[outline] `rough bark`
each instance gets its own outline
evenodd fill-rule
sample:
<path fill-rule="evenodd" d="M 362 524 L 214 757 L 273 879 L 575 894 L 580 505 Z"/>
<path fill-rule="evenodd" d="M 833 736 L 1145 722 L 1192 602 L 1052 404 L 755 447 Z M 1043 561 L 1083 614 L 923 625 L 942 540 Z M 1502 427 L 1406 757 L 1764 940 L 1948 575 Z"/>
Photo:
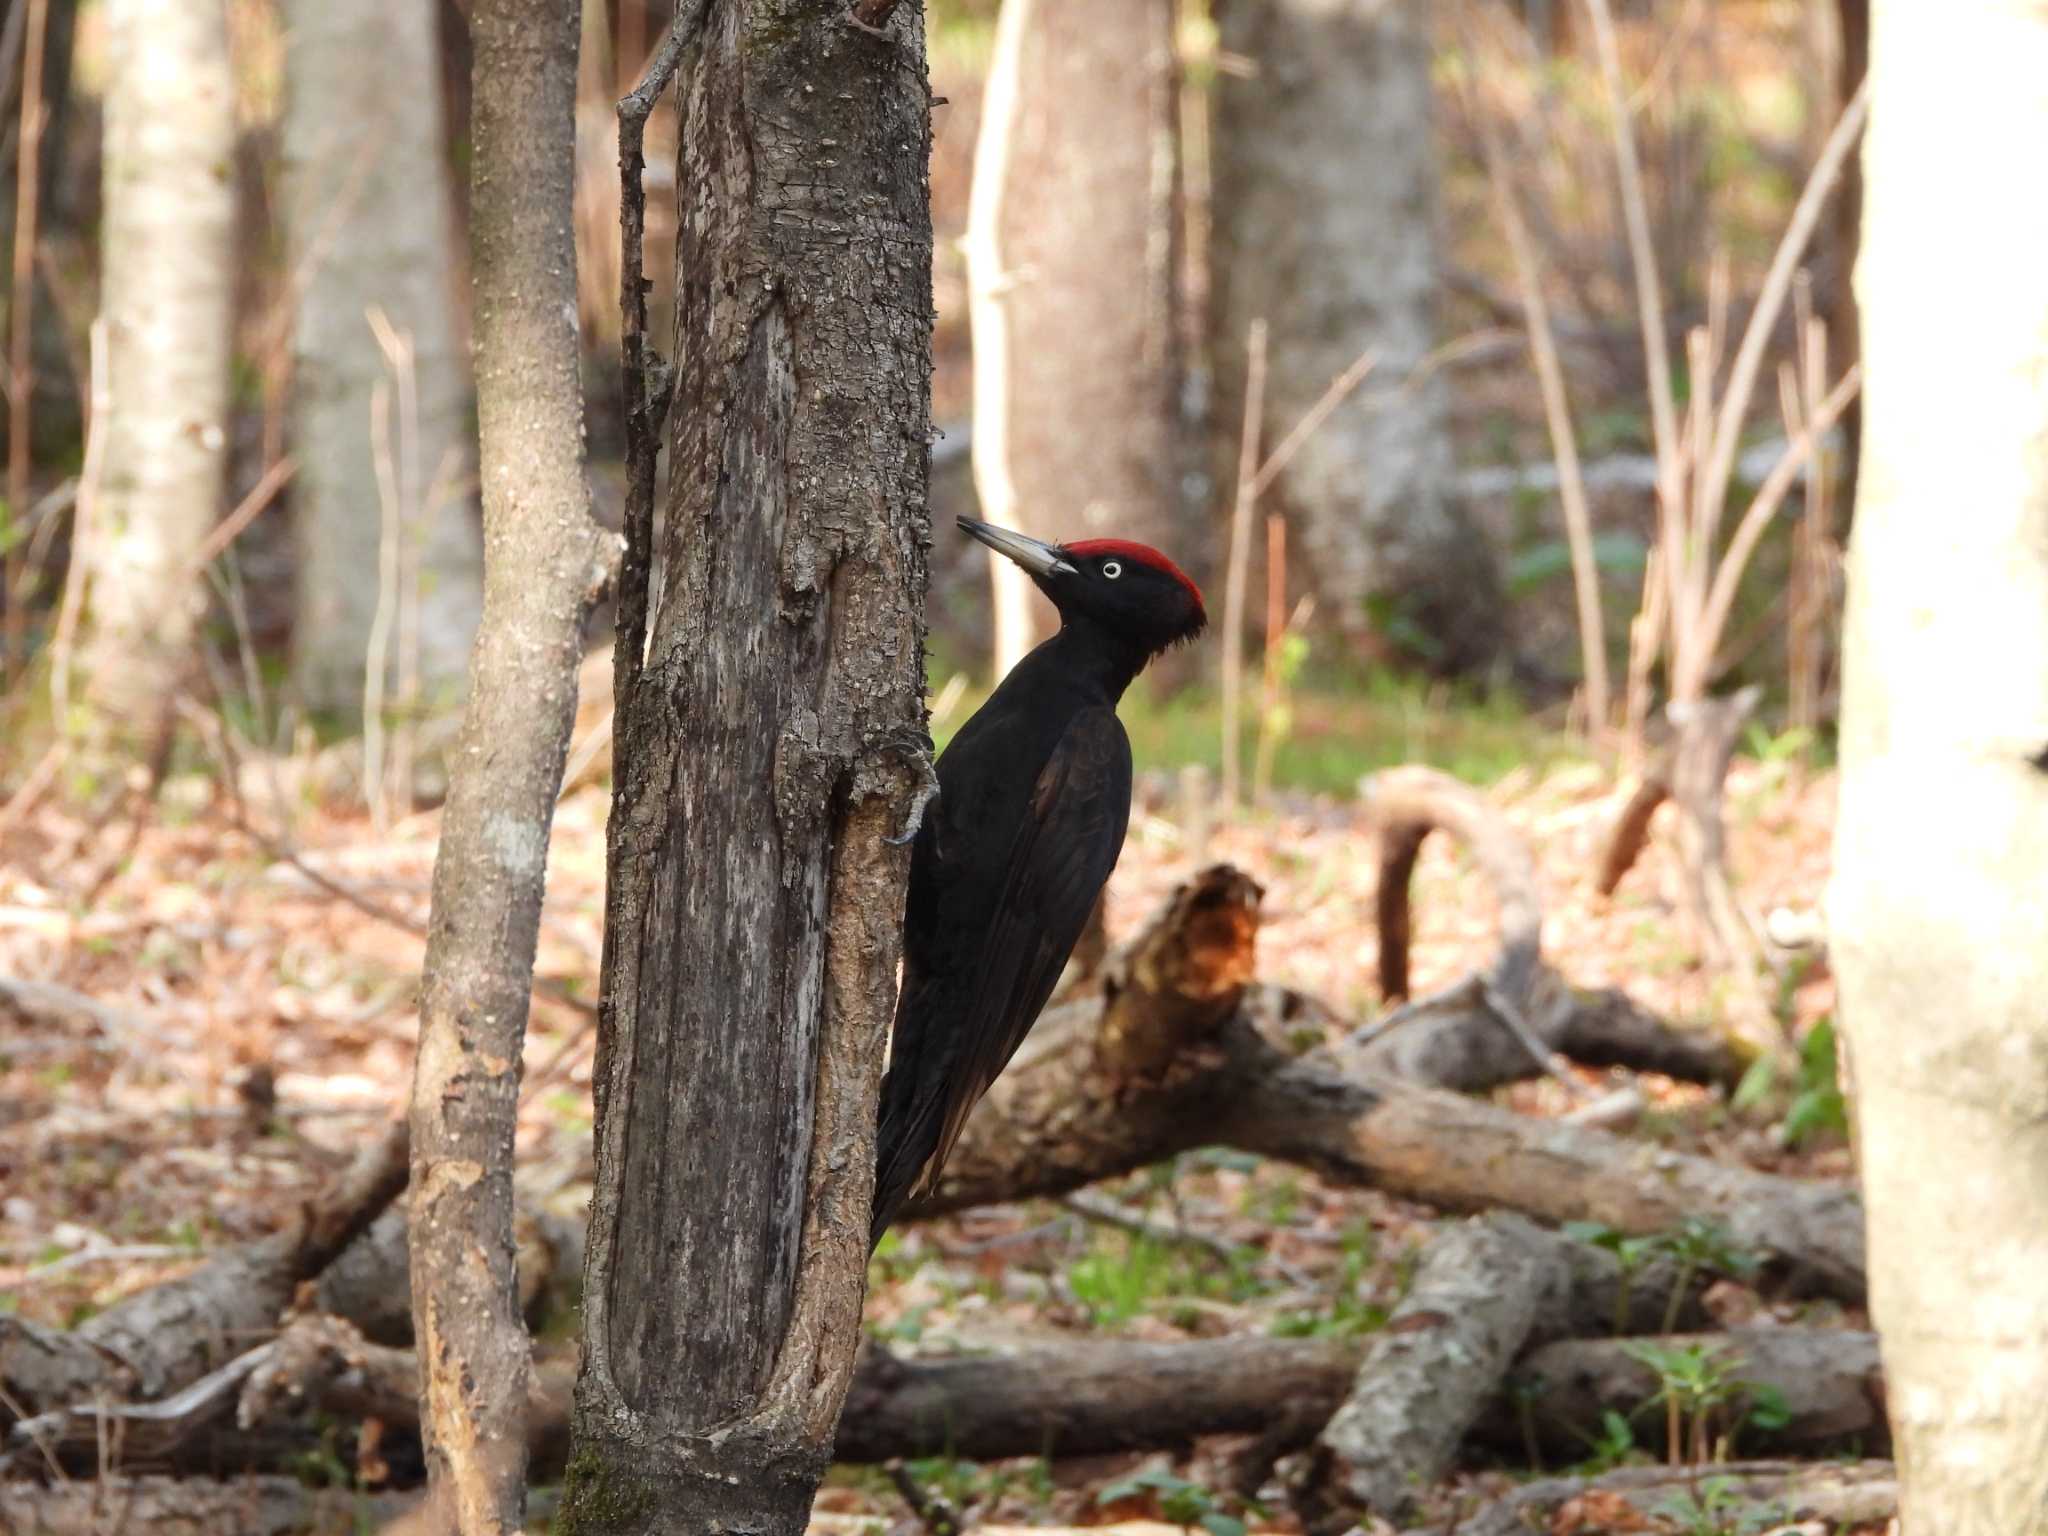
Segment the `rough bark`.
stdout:
<path fill-rule="evenodd" d="M 206 599 L 194 558 L 221 509 L 228 442 L 229 366 L 232 338 L 235 105 L 222 0 L 119 0 L 107 8 L 103 245 L 108 399 L 102 472 L 90 506 L 91 531 L 79 547 L 89 562 L 91 598 L 83 666 L 107 736 L 132 748 L 152 744 L 185 677 Z"/>
<path fill-rule="evenodd" d="M 1177 72 L 1173 0 L 1004 0 L 977 145 L 967 243 L 975 356 L 974 469 L 983 517 L 1048 539 L 1117 535 L 1165 547 L 1193 571 L 1198 564 L 1178 511 L 1179 297 Z M 997 675 L 1057 627 L 1053 610 L 1012 562 L 994 558 Z"/>
<path fill-rule="evenodd" d="M 1745 1424 L 1734 1430 L 1733 1451 L 1817 1456 L 1852 1450 L 1867 1454 L 1889 1454 L 1884 1381 L 1874 1334 L 1846 1330 L 1774 1327 L 1658 1339 L 1657 1344 L 1679 1349 L 1701 1346 L 1713 1351 L 1723 1376 L 1742 1387 L 1714 1420 L 1712 1435 L 1717 1440 L 1751 1407 L 1757 1387 L 1773 1388 L 1788 1412 L 1788 1423 L 1767 1429 Z M 1558 1341 L 1525 1353 L 1513 1366 L 1518 1390 L 1495 1398 L 1475 1428 L 1476 1437 L 1505 1452 L 1526 1453 L 1532 1448 L 1565 1461 L 1578 1459 L 1601 1434 L 1604 1414 L 1614 1413 L 1634 1422 L 1637 1444 L 1656 1451 L 1666 1442 L 1657 1371 L 1631 1352 L 1631 1339 L 1592 1338 Z"/>
<path fill-rule="evenodd" d="M 1800 1529 L 1795 1522 L 1816 1521 L 1826 1528 L 1846 1530 L 1884 1523 L 1898 1506 L 1898 1485 L 1891 1463 L 1869 1461 L 1825 1466 L 1794 1462 L 1742 1462 L 1710 1467 L 1628 1467 L 1596 1477 L 1549 1479 L 1529 1484 L 1455 1525 L 1410 1532 L 1406 1536 L 1526 1536 L 1536 1530 L 1567 1529 L 1589 1532 L 1656 1529 L 1655 1518 L 1686 1518 L 1709 1490 L 1719 1497 L 1720 1522 L 1712 1528 Z M 1580 1518 L 1568 1526 L 1551 1524 L 1553 1513 L 1562 1518 L 1576 1505 Z"/>
<path fill-rule="evenodd" d="M 584 462 L 572 204 L 579 9 L 570 0 L 489 0 L 472 8 L 475 89 L 471 238 L 485 542 L 484 607 L 435 868 L 432 915 L 423 972 L 420 1040 L 412 1100 L 411 1281 L 426 1406 L 431 1502 L 444 1528 L 482 1535 L 523 1529 L 525 1490 L 522 1415 L 529 1351 L 515 1276 L 513 1161 L 519 1078 L 552 817 L 573 725 L 583 617 L 604 574 L 608 539 L 592 516 Z"/>
<path fill-rule="evenodd" d="M 681 70 L 681 185 L 696 189 L 680 215 L 670 498 L 645 662 L 620 646 L 603 1006 L 595 1087 L 597 1165 L 585 1300 L 585 1352 L 563 1526 L 574 1532 L 641 1532 L 687 1524 L 790 1534 L 803 1529 L 857 1347 L 873 1169 L 874 1105 L 893 995 L 907 854 L 888 845 L 929 776 L 922 708 L 930 321 L 929 121 L 921 10 L 900 7 L 882 38 L 849 24 L 843 3 L 747 0 L 713 7 Z M 641 632 L 633 595 L 622 590 L 621 635 Z"/>
<path fill-rule="evenodd" d="M 286 0 L 286 103 L 282 127 L 284 219 L 298 303 L 293 332 L 293 446 L 300 466 L 292 496 L 296 542 L 292 679 L 306 705 L 353 718 L 365 694 L 366 658 L 378 609 L 385 511 L 372 415 L 381 402 L 389 425 L 388 470 L 407 529 L 405 570 L 418 571 L 418 664 L 423 703 L 448 704 L 462 683 L 482 603 L 481 553 L 470 486 L 476 467 L 469 426 L 470 381 L 455 327 L 456 229 L 442 135 L 442 89 L 434 7 L 365 0 Z M 411 343 L 412 382 L 395 380 L 365 312 L 375 308 Z M 400 637 L 393 628 L 389 658 L 392 678 L 400 677 Z"/>
<path fill-rule="evenodd" d="M 1496 1218 L 1455 1226 L 1432 1242 L 1402 1303 L 1368 1346 L 1347 1399 L 1322 1429 L 1292 1498 L 1311 1531 L 1333 1536 L 1356 1525 L 1363 1512 L 1394 1519 L 1408 1508 L 1418 1491 L 1441 1477 L 1532 1332 L 1543 1293 L 1568 1287 L 1570 1274 L 1544 1234 L 1517 1220 Z"/>
<path fill-rule="evenodd" d="M 385 1209 L 404 1187 L 407 1173 L 407 1127 L 399 1121 L 307 1204 L 295 1220 L 274 1235 L 218 1255 L 187 1275 L 126 1298 L 72 1331 L 49 1329 L 15 1318 L 0 1318 L 0 1385 L 6 1393 L 4 1422 L 13 1423 L 16 1414 L 59 1409 L 101 1398 L 155 1398 L 187 1384 L 225 1361 L 247 1337 L 273 1328 L 301 1282 L 318 1274 Z"/>
<path fill-rule="evenodd" d="M 1443 671 L 1470 671 L 1497 659 L 1507 644 L 1502 587 L 1483 538 L 1453 495 L 1447 393 L 1440 377 L 1415 371 L 1434 345 L 1438 280 L 1437 194 L 1427 6 L 1419 0 L 1231 0 L 1218 8 L 1221 47 L 1254 62 L 1255 75 L 1221 75 L 1216 87 L 1212 336 L 1217 354 L 1218 422 L 1237 424 L 1247 328 L 1262 317 L 1271 332 L 1262 439 L 1278 442 L 1363 349 L 1375 348 L 1378 361 L 1368 388 L 1305 443 L 1271 494 L 1294 528 L 1325 613 L 1355 637 L 1374 631 Z"/>
<path fill-rule="evenodd" d="M 1867 388 L 1860 499 L 1850 550 L 1840 802 L 1829 903 L 1829 950 L 1840 984 L 1862 1176 L 1870 1203 L 1873 1319 L 1883 1338 L 1907 1536 L 2035 1536 L 2048 1530 L 2048 973 L 2048 906 L 2039 899 L 2048 842 L 2048 304 L 2037 254 L 2048 241 L 2048 201 L 1995 195 L 1986 178 L 1992 147 L 2048 138 L 2048 5 L 2032 0 L 1937 12 L 1899 0 L 1872 4 L 1871 129 L 1866 141 L 1864 242 L 1858 271 Z M 1970 250 L 1969 276 L 1930 306 L 1924 280 L 1933 252 Z"/>

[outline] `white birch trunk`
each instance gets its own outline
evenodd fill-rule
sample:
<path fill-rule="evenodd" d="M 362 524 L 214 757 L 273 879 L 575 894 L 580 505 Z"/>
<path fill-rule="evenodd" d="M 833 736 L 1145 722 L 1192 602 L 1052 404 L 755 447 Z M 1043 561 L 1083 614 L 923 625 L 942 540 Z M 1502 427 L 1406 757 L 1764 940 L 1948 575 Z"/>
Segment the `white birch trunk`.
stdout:
<path fill-rule="evenodd" d="M 2048 834 L 2048 201 L 2012 183 L 2013 158 L 2048 144 L 2048 2 L 1991 0 L 1960 6 L 1875 0 L 1864 236 L 1858 276 L 1867 381 L 1859 501 L 1851 550 L 1842 741 L 1843 777 L 1830 929 L 1853 1071 L 1860 1159 L 1869 1209 L 1872 1309 L 1881 1337 L 1908 1536 L 2041 1536 L 2048 1527 Z"/>
<path fill-rule="evenodd" d="M 974 348 L 974 469 L 983 517 L 1045 538 L 1129 537 L 1162 547 L 1195 570 L 1202 562 L 1180 525 L 1176 464 L 1179 357 L 1177 342 L 1177 85 L 1172 0 L 1003 0 L 983 105 L 967 238 Z M 1009 561 L 993 559 L 998 677 L 1056 626 L 1052 610 Z"/>
<path fill-rule="evenodd" d="M 222 0 L 111 0 L 106 13 L 109 77 L 105 100 L 103 283 L 108 391 L 102 469 L 85 538 L 91 596 L 84 659 L 89 695 L 113 733 L 138 742 L 156 731 L 184 675 L 206 599 L 193 558 L 221 510 L 226 452 L 234 256 L 234 99 Z"/>
<path fill-rule="evenodd" d="M 418 569 L 417 658 L 423 705 L 449 705 L 463 678 L 481 606 L 481 543 L 475 520 L 475 455 L 468 373 L 455 330 L 454 225 L 442 127 L 442 89 L 433 6 L 372 0 L 285 0 L 287 97 L 284 120 L 285 220 L 298 302 L 294 340 L 294 450 L 301 464 L 292 493 L 298 546 L 293 673 L 300 698 L 313 709 L 352 713 L 360 706 L 378 601 L 385 500 L 394 490 L 413 541 L 403 569 Z M 375 308 L 411 343 L 415 379 L 407 402 L 367 318 Z M 373 394 L 386 383 L 390 447 L 381 456 L 372 434 Z M 389 613 L 388 675 L 401 677 L 400 637 Z M 388 490 L 380 494 L 380 456 Z"/>

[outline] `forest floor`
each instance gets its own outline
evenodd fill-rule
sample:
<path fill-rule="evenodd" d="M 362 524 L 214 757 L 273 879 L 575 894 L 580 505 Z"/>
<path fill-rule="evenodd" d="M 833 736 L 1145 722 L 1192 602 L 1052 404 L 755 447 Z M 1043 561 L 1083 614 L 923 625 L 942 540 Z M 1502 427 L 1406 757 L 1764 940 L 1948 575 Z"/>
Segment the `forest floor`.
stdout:
<path fill-rule="evenodd" d="M 0 1014 L 0 1311 L 67 1326 L 227 1245 L 270 1230 L 407 1097 L 438 813 L 420 812 L 378 831 L 365 816 L 293 801 L 289 828 L 257 798 L 239 811 L 207 776 L 171 777 L 147 819 L 82 820 L 53 797 L 0 836 L 0 977 L 60 983 L 99 1005 L 64 1028 Z M 1113 1193 L 1154 1230 L 1135 1235 L 1057 1202 L 987 1208 L 892 1234 L 874 1262 L 867 1326 L 895 1349 L 1051 1332 L 1165 1340 L 1243 1333 L 1365 1334 L 1388 1316 L 1437 1217 L 1427 1209 L 1234 1154 L 1196 1153 L 1122 1181 Z M 1356 1023 L 1378 1014 L 1372 837 L 1350 794 L 1281 791 L 1273 809 L 1190 829 L 1165 772 L 1141 773 L 1140 802 L 1108 906 L 1112 940 L 1131 933 L 1201 864 L 1232 861 L 1266 887 L 1259 975 L 1313 994 Z M 1622 988 L 1678 1026 L 1713 1028 L 1722 1000 L 1677 919 L 1678 870 L 1664 827 L 1614 898 L 1593 893 L 1598 843 L 1616 804 L 1614 779 L 1601 766 L 1563 756 L 1497 778 L 1487 795 L 1536 851 L 1545 908 L 1545 952 L 1573 983 Z M 572 1215 L 588 1196 L 589 1074 L 602 922 L 606 790 L 592 781 L 566 794 L 555 821 L 520 1129 L 521 1162 L 559 1169 L 553 1202 Z M 1286 1510 L 1209 1501 L 1211 1446 L 1186 1459 L 1126 1456 L 1054 1463 L 913 1463 L 911 1473 L 983 1524 L 1092 1524 L 1166 1514 L 1294 1530 Z M 1834 1106 L 1812 1111 L 1833 1081 L 1778 1084 L 1740 1112 L 1721 1093 L 1651 1077 L 1580 1070 L 1592 1085 L 1627 1079 L 1649 1100 L 1636 1134 L 1763 1170 L 1840 1177 L 1850 1169 Z M 1821 903 L 1835 800 L 1835 776 L 1786 752 L 1738 759 L 1728 787 L 1734 867 L 1752 911 Z M 1467 856 L 1447 839 L 1429 840 L 1415 880 L 1414 988 L 1421 994 L 1489 961 L 1497 944 L 1492 898 Z M 1773 1302 L 1730 1280 L 1709 1296 L 1716 1319 L 1867 1327 L 1861 1315 L 1830 1302 Z M 908 1522 L 904 1500 L 880 1471 L 836 1471 L 819 1510 Z M 1833 983 L 1818 965 L 1781 986 L 1780 1015 L 1803 1035 L 1831 1013 Z M 1537 1115 L 1569 1107 L 1558 1084 L 1540 1079 L 1497 1091 L 1501 1102 Z M 1507 1480 L 1489 1472 L 1449 1483 L 1432 1501 L 1440 1514 Z M 1131 1474 L 1166 1467 L 1191 1493 L 1136 1486 Z M 1783 1117 L 1805 1089 L 1807 1134 L 1788 1137 Z M 1601 1449 L 1605 1460 L 1653 1455 L 1621 1444 Z"/>

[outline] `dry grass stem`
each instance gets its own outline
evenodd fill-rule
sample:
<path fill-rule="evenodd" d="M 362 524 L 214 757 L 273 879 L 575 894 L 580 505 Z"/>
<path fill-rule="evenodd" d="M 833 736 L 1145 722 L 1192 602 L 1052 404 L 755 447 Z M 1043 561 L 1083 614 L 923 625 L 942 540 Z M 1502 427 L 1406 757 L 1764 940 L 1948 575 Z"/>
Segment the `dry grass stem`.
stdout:
<path fill-rule="evenodd" d="M 1221 661 L 1221 796 L 1225 807 L 1234 808 L 1239 803 L 1241 743 L 1240 738 L 1243 661 L 1243 629 L 1252 516 L 1255 501 L 1266 366 L 1267 328 L 1263 319 L 1254 320 L 1248 329 L 1246 393 L 1227 563 Z"/>

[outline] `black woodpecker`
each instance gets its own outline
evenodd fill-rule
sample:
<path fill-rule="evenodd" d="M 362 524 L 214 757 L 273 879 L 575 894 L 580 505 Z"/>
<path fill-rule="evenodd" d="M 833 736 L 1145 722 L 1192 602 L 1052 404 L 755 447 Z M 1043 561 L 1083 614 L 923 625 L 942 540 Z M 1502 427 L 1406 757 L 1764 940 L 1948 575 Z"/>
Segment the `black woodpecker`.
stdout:
<path fill-rule="evenodd" d="M 1148 546 L 1110 538 L 1053 545 L 981 522 L 960 519 L 961 530 L 1021 566 L 1060 612 L 1060 631 L 1028 654 L 957 733 L 935 766 L 940 790 L 915 833 L 906 906 L 902 980 L 880 1110 L 871 1249 L 910 1197 L 933 1186 L 972 1109 L 1013 1055 L 1047 1001 L 1116 862 L 1126 833 L 1132 789 L 1131 747 L 1114 708 L 1134 677 L 1163 650 L 1199 636 L 1207 621 L 1200 591 L 1169 558 Z"/>

